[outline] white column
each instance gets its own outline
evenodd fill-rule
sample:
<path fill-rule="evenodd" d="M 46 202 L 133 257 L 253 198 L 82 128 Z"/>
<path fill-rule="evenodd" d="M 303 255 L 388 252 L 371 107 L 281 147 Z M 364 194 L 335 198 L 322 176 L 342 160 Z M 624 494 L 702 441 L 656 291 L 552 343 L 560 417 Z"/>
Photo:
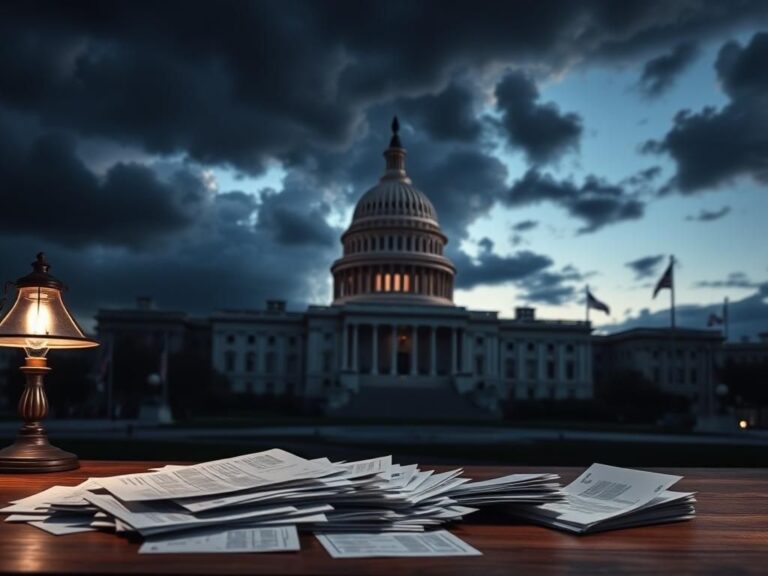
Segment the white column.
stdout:
<path fill-rule="evenodd" d="M 412 328 L 412 339 L 411 362 L 411 375 L 418 375 L 418 326 L 414 325 Z"/>
<path fill-rule="evenodd" d="M 472 369 L 471 364 L 470 335 L 465 327 L 462 332 L 462 355 L 463 373 L 471 373 Z"/>
<path fill-rule="evenodd" d="M 430 329 L 430 375 L 435 377 L 436 373 L 436 327 L 432 326 Z"/>
<path fill-rule="evenodd" d="M 457 345 L 457 328 L 452 326 L 451 333 L 451 374 L 456 375 L 458 370 Z"/>
<path fill-rule="evenodd" d="M 395 375 L 397 371 L 397 332 L 397 325 L 393 324 L 391 328 L 391 355 L 390 374 Z"/>
<path fill-rule="evenodd" d="M 349 338 L 349 334 L 348 327 L 346 323 L 344 323 L 342 333 L 342 365 L 341 367 L 342 371 L 347 369 L 349 365 L 349 352 L 348 348 Z"/>
<path fill-rule="evenodd" d="M 358 325 L 356 322 L 353 326 L 353 338 L 352 361 L 352 367 L 355 373 L 359 371 L 358 360 L 358 340 L 359 334 Z"/>
<path fill-rule="evenodd" d="M 378 374 L 379 359 L 378 346 L 378 336 L 379 330 L 378 324 L 374 323 L 372 326 L 372 374 Z"/>

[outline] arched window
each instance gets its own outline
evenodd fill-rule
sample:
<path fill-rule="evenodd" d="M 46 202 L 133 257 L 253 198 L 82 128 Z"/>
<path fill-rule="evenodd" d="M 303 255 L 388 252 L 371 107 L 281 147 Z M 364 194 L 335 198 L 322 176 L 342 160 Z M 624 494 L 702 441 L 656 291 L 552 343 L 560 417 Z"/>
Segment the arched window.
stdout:
<path fill-rule="evenodd" d="M 398 236 L 397 239 L 397 249 L 398 251 L 402 251 L 403 247 L 403 240 L 402 236 Z"/>

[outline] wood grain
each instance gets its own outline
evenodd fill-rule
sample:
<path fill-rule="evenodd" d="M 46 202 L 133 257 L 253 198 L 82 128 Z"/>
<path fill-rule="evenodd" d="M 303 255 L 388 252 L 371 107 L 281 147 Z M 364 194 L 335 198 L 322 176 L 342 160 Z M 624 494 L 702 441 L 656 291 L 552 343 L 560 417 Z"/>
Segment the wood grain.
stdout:
<path fill-rule="evenodd" d="M 657 470 L 685 476 L 675 489 L 698 492 L 697 518 L 690 522 L 624 530 L 579 537 L 534 526 L 516 524 L 498 514 L 482 513 L 450 528 L 457 535 L 483 552 L 481 557 L 433 559 L 331 559 L 311 535 L 301 535 L 301 553 L 231 555 L 138 555 L 138 543 L 106 533 L 89 533 L 56 537 L 24 524 L 0 523 L 0 573 L 69 574 L 73 573 L 124 574 L 377 575 L 410 576 L 479 574 L 486 576 L 517 574 L 553 575 L 646 574 L 768 574 L 768 470 L 760 469 L 661 469 Z M 142 471 L 164 463 L 148 462 L 84 461 L 80 470 L 42 475 L 0 475 L 0 504 L 32 494 L 54 484 L 74 485 L 88 478 Z M 521 467 L 466 467 L 466 474 L 477 479 L 533 469 Z M 568 483 L 582 470 L 573 468 L 535 469 L 556 472 Z"/>

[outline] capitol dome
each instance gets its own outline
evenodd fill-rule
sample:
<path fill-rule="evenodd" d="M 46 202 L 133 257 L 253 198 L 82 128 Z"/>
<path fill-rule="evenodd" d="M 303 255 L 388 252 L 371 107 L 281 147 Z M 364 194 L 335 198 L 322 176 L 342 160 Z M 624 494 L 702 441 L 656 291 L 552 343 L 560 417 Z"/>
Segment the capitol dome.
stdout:
<path fill-rule="evenodd" d="M 392 137 L 389 147 L 384 153 L 386 169 L 378 184 L 367 191 L 358 201 L 350 226 L 342 236 L 343 256 L 335 261 L 331 269 L 334 279 L 334 304 L 349 302 L 381 302 L 452 305 L 455 267 L 443 254 L 447 239 L 440 228 L 435 208 L 427 196 L 413 185 L 405 170 L 406 152 L 400 141 L 398 121 L 396 117 L 392 124 Z"/>

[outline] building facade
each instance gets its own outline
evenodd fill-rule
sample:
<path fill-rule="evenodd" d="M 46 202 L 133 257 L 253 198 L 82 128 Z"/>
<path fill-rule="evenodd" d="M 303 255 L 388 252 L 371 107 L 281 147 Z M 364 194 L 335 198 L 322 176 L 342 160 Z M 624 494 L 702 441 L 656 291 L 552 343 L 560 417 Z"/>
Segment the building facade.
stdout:
<path fill-rule="evenodd" d="M 327 412 L 360 416 L 369 415 L 447 417 L 496 415 L 509 398 L 589 398 L 593 395 L 589 323 L 583 322 L 536 320 L 532 308 L 519 308 L 514 319 L 501 319 L 496 312 L 474 311 L 453 304 L 455 268 L 444 252 L 448 239 L 441 229 L 435 209 L 428 197 L 413 185 L 406 171 L 406 152 L 401 144 L 395 120 L 389 148 L 384 152 L 385 170 L 379 182 L 359 198 L 350 226 L 341 237 L 342 256 L 332 264 L 333 300 L 329 306 L 311 306 L 303 313 L 287 312 L 282 302 L 270 302 L 264 311 L 221 312 L 211 316 L 212 362 L 217 371 L 227 376 L 234 392 L 261 394 L 292 395 Z"/>
<path fill-rule="evenodd" d="M 717 367 L 722 365 L 723 335 L 717 330 L 637 328 L 604 336 L 594 336 L 595 378 L 598 386 L 622 386 L 621 376 L 634 372 L 655 388 L 665 393 L 686 398 L 700 415 L 712 415 L 716 410 Z"/>

